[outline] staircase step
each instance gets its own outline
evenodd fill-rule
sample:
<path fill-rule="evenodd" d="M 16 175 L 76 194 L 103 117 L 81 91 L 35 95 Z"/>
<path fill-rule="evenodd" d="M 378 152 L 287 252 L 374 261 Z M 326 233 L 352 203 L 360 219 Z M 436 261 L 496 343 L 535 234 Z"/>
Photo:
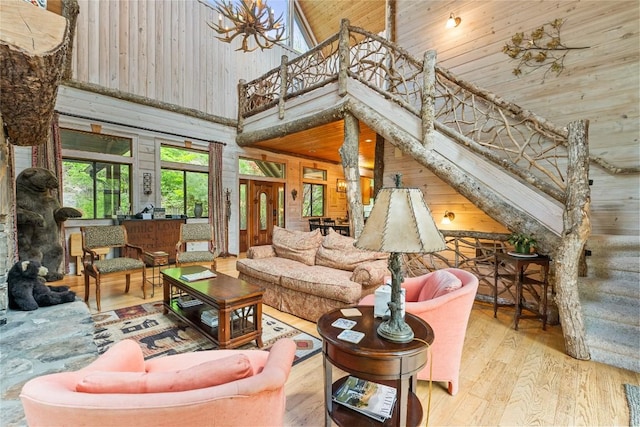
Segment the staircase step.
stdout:
<path fill-rule="evenodd" d="M 633 326 L 640 328 L 640 300 L 619 295 L 603 293 L 601 294 L 585 294 L 581 293 L 580 296 L 582 311 L 585 317 L 591 317 L 620 323 L 621 324 Z"/>
<path fill-rule="evenodd" d="M 638 279 L 607 279 L 595 277 L 580 277 L 578 289 L 581 297 L 583 296 L 588 296 L 606 294 L 615 295 L 640 300 L 640 283 Z"/>
<path fill-rule="evenodd" d="M 628 236 L 606 235 L 599 234 L 601 235 L 592 235 L 587 242 L 586 247 L 595 256 L 610 256 L 613 252 L 617 256 L 629 256 L 638 255 L 638 248 L 640 248 L 640 236 Z"/>
<path fill-rule="evenodd" d="M 591 317 L 585 317 L 585 325 L 588 345 L 592 360 L 614 366 L 640 373 L 640 327 L 620 324 L 603 319 Z"/>
<path fill-rule="evenodd" d="M 593 256 L 587 257 L 587 263 L 589 274 L 598 277 L 608 274 L 609 271 L 614 270 L 632 273 L 640 273 L 640 260 L 638 256 L 638 252 L 637 249 L 635 255 L 631 256 L 619 256 L 616 254 L 610 254 L 606 257 L 602 256 Z"/>

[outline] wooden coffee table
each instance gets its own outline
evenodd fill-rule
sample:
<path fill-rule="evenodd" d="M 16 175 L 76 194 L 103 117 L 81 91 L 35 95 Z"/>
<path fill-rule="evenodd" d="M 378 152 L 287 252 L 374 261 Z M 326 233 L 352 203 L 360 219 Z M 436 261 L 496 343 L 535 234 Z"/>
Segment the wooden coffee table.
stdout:
<path fill-rule="evenodd" d="M 213 278 L 190 282 L 180 279 L 181 275 L 197 273 L 208 269 L 201 266 L 168 268 L 161 271 L 163 280 L 164 298 L 164 313 L 172 312 L 201 333 L 221 349 L 234 348 L 255 340 L 258 347 L 262 348 L 262 302 L 264 290 L 260 287 L 221 273 L 216 271 L 217 277 Z M 217 325 L 210 326 L 201 320 L 202 312 L 211 310 L 218 315 Z M 202 304 L 188 306 L 179 304 L 180 299 L 184 301 L 191 299 L 198 299 Z"/>

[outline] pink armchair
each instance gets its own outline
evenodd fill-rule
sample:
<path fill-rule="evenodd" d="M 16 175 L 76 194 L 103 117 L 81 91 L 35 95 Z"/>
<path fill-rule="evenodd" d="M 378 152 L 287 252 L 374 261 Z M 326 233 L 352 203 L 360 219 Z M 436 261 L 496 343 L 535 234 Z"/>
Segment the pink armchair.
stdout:
<path fill-rule="evenodd" d="M 472 274 L 461 269 L 447 268 L 416 277 L 405 279 L 402 285 L 406 290 L 406 311 L 423 319 L 433 328 L 435 337 L 431 349 L 431 361 L 418 374 L 418 380 L 429 380 L 430 364 L 432 364 L 432 380 L 447 382 L 449 394 L 454 395 L 458 392 L 459 374 L 462 352 L 468 321 L 478 287 L 478 279 Z M 461 281 L 461 286 L 451 290 L 451 284 L 442 279 L 443 271 L 450 273 Z M 374 305 L 374 295 L 369 295 L 360 301 L 360 305 Z"/>
<path fill-rule="evenodd" d="M 217 350 L 194 352 L 168 356 L 144 361 L 139 345 L 133 340 L 120 341 L 90 365 L 78 371 L 53 374 L 35 378 L 26 383 L 20 396 L 29 426 L 71 425 L 76 426 L 171 426 L 180 425 L 197 426 L 282 425 L 285 408 L 285 393 L 284 388 L 295 356 L 295 343 L 288 339 L 281 339 L 273 345 L 271 351 L 253 350 Z M 112 375 L 116 377 L 137 376 L 148 378 L 153 373 L 155 379 L 170 376 L 178 370 L 183 371 L 205 365 L 215 366 L 223 358 L 244 360 L 245 377 L 210 387 L 177 391 L 136 393 L 131 391 L 120 393 L 95 392 L 78 392 L 79 383 L 87 384 L 88 378 Z M 240 354 L 247 356 L 231 357 Z M 229 377 L 223 373 L 221 377 Z M 207 363 L 213 360 L 217 363 Z"/>

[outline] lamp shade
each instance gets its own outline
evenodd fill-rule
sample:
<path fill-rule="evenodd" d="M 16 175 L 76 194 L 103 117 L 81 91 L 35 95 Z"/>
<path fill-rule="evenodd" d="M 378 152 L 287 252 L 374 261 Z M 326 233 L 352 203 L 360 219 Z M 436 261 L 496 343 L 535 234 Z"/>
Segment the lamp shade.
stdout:
<path fill-rule="evenodd" d="M 425 202 L 421 190 L 416 188 L 384 188 L 379 191 L 374 205 L 361 234 L 354 244 L 357 248 L 375 251 L 403 253 L 429 253 L 436 252 L 446 249 L 446 244 L 442 235 L 438 229 L 428 207 Z"/>

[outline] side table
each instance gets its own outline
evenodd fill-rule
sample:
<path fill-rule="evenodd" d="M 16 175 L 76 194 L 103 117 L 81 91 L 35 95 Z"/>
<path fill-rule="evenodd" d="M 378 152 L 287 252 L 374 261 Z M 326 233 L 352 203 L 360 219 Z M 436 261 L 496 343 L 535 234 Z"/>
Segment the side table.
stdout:
<path fill-rule="evenodd" d="M 407 312 L 404 319 L 414 332 L 416 339 L 408 343 L 397 343 L 386 340 L 377 335 L 377 329 L 382 319 L 373 317 L 373 306 L 357 306 L 363 316 L 347 317 L 357 323 L 351 330 L 363 332 L 365 336 L 357 345 L 336 338 L 342 330 L 331 325 L 338 318 L 344 317 L 340 309 L 326 313 L 318 320 L 317 329 L 323 340 L 323 355 L 325 402 L 325 426 L 329 427 L 332 419 L 338 426 L 417 426 L 423 418 L 422 406 L 415 393 L 417 385 L 417 374 L 427 363 L 427 350 L 434 338 L 433 330 L 425 321 Z M 334 366 L 359 378 L 395 387 L 398 392 L 391 418 L 382 423 L 332 401 L 332 395 L 348 377 L 342 377 L 333 383 L 331 374 Z"/>
<path fill-rule="evenodd" d="M 145 265 L 152 268 L 152 274 L 147 276 L 147 282 L 151 284 L 151 288 L 152 292 L 151 296 L 154 297 L 156 285 L 161 287 L 162 283 L 160 279 L 160 267 L 168 265 L 169 263 L 168 253 L 163 251 L 146 252 L 145 250 L 144 255 L 144 259 Z"/>
<path fill-rule="evenodd" d="M 497 311 L 499 306 L 504 306 L 505 304 L 498 304 L 498 282 L 500 277 L 505 277 L 512 280 L 516 290 L 515 301 L 514 328 L 518 331 L 518 324 L 520 319 L 541 319 L 543 323 L 543 330 L 546 330 L 547 316 L 547 312 L 548 308 L 547 303 L 548 281 L 549 264 L 550 260 L 548 256 L 541 255 L 531 256 L 520 256 L 507 253 L 496 252 L 495 257 L 494 294 L 494 318 L 497 317 Z M 524 305 L 523 288 L 526 287 L 538 304 L 538 310 L 535 312 Z M 531 277 L 526 271 L 530 265 L 538 265 L 542 267 L 542 280 L 538 280 Z M 499 273 L 499 266 L 502 264 L 506 265 L 509 264 L 513 266 L 515 270 L 515 274 L 509 274 Z M 529 315 L 521 314 L 524 308 L 533 313 Z M 542 291 L 539 295 L 534 286 L 540 286 Z"/>

